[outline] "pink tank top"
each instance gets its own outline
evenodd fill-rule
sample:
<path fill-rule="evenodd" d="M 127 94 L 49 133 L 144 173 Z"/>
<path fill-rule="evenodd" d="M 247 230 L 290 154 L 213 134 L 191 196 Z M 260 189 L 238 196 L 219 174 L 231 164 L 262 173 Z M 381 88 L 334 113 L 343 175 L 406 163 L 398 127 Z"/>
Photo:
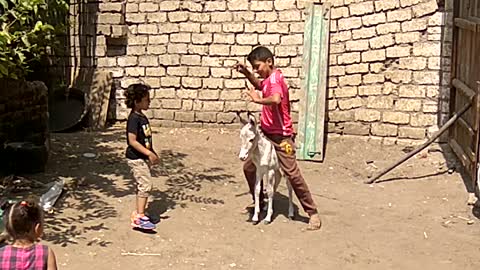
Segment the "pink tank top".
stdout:
<path fill-rule="evenodd" d="M 0 270 L 46 270 L 48 261 L 48 246 L 37 244 L 27 248 L 19 248 L 8 245 L 4 247 L 0 248 Z"/>

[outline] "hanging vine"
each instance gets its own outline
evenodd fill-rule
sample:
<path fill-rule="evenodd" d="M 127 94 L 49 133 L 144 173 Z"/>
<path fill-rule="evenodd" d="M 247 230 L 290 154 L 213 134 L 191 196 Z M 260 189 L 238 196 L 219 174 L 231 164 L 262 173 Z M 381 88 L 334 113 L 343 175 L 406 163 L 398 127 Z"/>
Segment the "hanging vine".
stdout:
<path fill-rule="evenodd" d="M 39 61 L 44 56 L 46 56 L 59 45 L 59 41 L 57 37 L 66 33 L 67 18 L 68 10 L 68 3 L 63 0 L 0 0 L 0 78 L 23 79 L 32 71 L 31 67 L 34 63 Z"/>

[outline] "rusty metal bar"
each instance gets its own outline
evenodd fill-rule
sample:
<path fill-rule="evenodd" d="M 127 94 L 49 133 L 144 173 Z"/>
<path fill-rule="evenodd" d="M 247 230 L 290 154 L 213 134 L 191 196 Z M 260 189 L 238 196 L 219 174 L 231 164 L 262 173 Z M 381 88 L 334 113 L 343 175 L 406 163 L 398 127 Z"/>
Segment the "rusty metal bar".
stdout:
<path fill-rule="evenodd" d="M 452 85 L 456 88 L 462 91 L 464 95 L 468 97 L 470 99 L 476 95 L 476 92 L 466 85 L 466 84 L 459 80 L 455 78 L 452 82 Z"/>
<path fill-rule="evenodd" d="M 476 33 L 477 31 L 477 27 L 479 24 L 470 20 L 462 18 L 455 18 L 454 20 L 455 26 L 464 29 L 469 30 Z"/>

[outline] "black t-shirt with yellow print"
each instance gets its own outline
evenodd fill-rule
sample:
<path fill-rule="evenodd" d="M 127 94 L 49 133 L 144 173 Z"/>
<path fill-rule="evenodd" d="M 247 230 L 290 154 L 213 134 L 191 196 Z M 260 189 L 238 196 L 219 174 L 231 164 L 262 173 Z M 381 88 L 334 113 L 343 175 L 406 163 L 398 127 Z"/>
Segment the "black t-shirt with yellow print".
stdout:
<path fill-rule="evenodd" d="M 129 115 L 127 122 L 127 144 L 128 146 L 126 152 L 126 158 L 131 159 L 148 159 L 148 157 L 134 149 L 128 142 L 128 133 L 132 133 L 136 135 L 136 140 L 146 148 L 153 151 L 152 134 L 150 125 L 148 120 L 146 116 L 140 113 L 132 111 Z"/>

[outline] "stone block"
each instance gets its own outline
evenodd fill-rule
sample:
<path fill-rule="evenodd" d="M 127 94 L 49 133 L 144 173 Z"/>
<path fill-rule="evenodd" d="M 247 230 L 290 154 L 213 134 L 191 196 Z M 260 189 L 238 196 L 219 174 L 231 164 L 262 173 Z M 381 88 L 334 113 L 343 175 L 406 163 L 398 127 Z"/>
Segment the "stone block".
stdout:
<path fill-rule="evenodd" d="M 395 44 L 394 36 L 392 34 L 388 34 L 386 35 L 380 36 L 373 38 L 372 38 L 369 40 L 370 46 L 372 49 L 378 49 L 388 47 Z"/>
<path fill-rule="evenodd" d="M 352 30 L 352 32 L 347 32 L 351 34 L 346 36 L 342 41 L 348 40 L 353 37 L 354 40 L 361 39 L 371 38 L 377 36 L 376 29 L 377 28 L 373 26 L 371 27 L 364 27 L 360 29 Z"/>
<path fill-rule="evenodd" d="M 381 115 L 380 111 L 369 109 L 359 109 L 355 111 L 355 121 L 368 122 L 380 121 Z"/>
<path fill-rule="evenodd" d="M 412 12 L 411 8 L 408 8 L 404 9 L 400 9 L 387 12 L 387 21 L 390 22 L 402 22 L 407 21 L 412 19 Z"/>
<path fill-rule="evenodd" d="M 373 1 L 367 1 L 365 2 L 361 1 L 363 2 L 354 3 L 350 4 L 349 7 L 350 15 L 352 16 L 363 15 L 373 13 L 375 9 L 374 6 Z"/>
<path fill-rule="evenodd" d="M 217 113 L 215 112 L 195 112 L 195 121 L 200 122 L 206 122 L 215 123 L 217 120 Z"/>
<path fill-rule="evenodd" d="M 414 17 L 422 17 L 431 14 L 435 13 L 438 9 L 438 5 L 437 0 L 428 0 L 424 2 L 416 5 L 412 7 L 412 9 Z"/>
<path fill-rule="evenodd" d="M 384 61 L 386 58 L 386 53 L 385 49 L 381 49 L 377 50 L 373 50 L 365 52 L 362 52 L 362 62 L 371 62 Z"/>
<path fill-rule="evenodd" d="M 386 137 L 392 137 L 397 136 L 398 132 L 398 125 L 379 123 L 373 123 L 372 126 L 371 131 L 372 135 Z"/>
<path fill-rule="evenodd" d="M 401 23 L 402 32 L 409 32 L 418 31 L 422 31 L 427 29 L 427 19 L 425 18 L 421 18 L 417 19 L 414 19 L 409 21 L 403 22 Z"/>
<path fill-rule="evenodd" d="M 368 27 L 369 26 L 373 26 L 381 24 L 386 22 L 387 21 L 385 13 L 375 13 L 375 14 L 364 16 L 362 18 L 363 25 Z"/>
<path fill-rule="evenodd" d="M 425 98 L 426 96 L 426 88 L 425 86 L 413 85 L 400 85 L 399 88 L 399 97 L 414 98 Z"/>
<path fill-rule="evenodd" d="M 396 124 L 408 124 L 410 120 L 410 115 L 406 113 L 400 112 L 383 112 L 382 118 L 383 122 L 387 123 Z"/>
<path fill-rule="evenodd" d="M 424 128 L 403 127 L 399 127 L 398 133 L 398 137 L 400 138 L 419 139 L 424 139 L 426 136 L 426 129 Z"/>
<path fill-rule="evenodd" d="M 399 99 L 401 100 L 397 100 L 395 104 L 395 110 L 400 111 L 407 111 L 409 112 L 420 111 L 422 106 L 422 101 L 417 99 Z"/>
<path fill-rule="evenodd" d="M 174 118 L 176 121 L 185 122 L 193 122 L 195 119 L 195 113 L 193 112 L 186 112 L 178 111 L 174 113 Z"/>
<path fill-rule="evenodd" d="M 380 11 L 385 11 L 397 9 L 399 6 L 400 8 L 400 4 L 399 0 L 378 0 L 374 2 L 375 6 L 375 11 L 379 12 Z"/>
<path fill-rule="evenodd" d="M 342 110 L 348 110 L 360 107 L 362 107 L 364 102 L 363 101 L 362 99 L 357 97 L 358 98 L 343 99 L 339 99 L 338 102 L 338 107 Z"/>
<path fill-rule="evenodd" d="M 360 52 L 352 52 L 350 53 L 345 53 L 339 56 L 338 59 L 338 64 L 345 64 L 360 63 L 361 57 Z"/>
<path fill-rule="evenodd" d="M 369 135 L 370 131 L 370 126 L 366 124 L 358 123 L 345 123 L 341 124 L 343 127 L 343 133 L 349 135 L 360 135 L 364 136 Z"/>
<path fill-rule="evenodd" d="M 362 73 L 360 74 L 368 73 L 369 71 L 369 65 L 365 63 L 360 63 L 362 64 L 352 64 L 345 66 L 345 70 L 347 74 L 353 74 Z"/>
<path fill-rule="evenodd" d="M 328 121 L 336 123 L 341 122 L 353 121 L 354 119 L 354 112 L 352 111 L 332 111 L 328 113 Z"/>
<path fill-rule="evenodd" d="M 355 75 L 350 75 L 339 77 L 339 85 L 342 86 L 356 86 L 361 85 L 362 81 L 362 76 L 359 74 L 353 74 Z"/>
<path fill-rule="evenodd" d="M 165 109 L 180 109 L 182 105 L 182 100 L 178 99 L 163 99 L 162 102 L 162 108 Z"/>

